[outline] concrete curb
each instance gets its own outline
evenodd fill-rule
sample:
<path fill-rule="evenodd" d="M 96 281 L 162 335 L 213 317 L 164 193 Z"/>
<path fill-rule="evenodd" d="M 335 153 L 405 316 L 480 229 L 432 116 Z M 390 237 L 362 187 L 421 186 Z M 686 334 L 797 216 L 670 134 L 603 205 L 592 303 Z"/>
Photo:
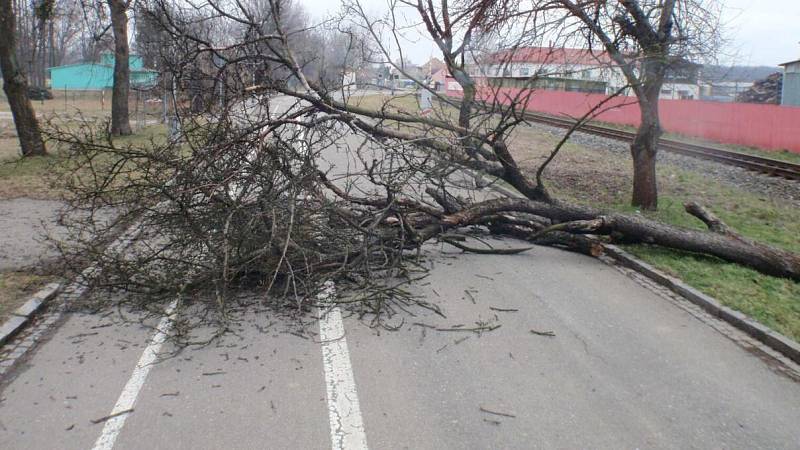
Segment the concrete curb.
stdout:
<path fill-rule="evenodd" d="M 699 306 L 714 316 L 725 321 L 776 351 L 784 355 L 800 365 L 800 344 L 789 338 L 768 328 L 746 315 L 723 305 L 716 299 L 699 291 L 680 280 L 663 272 L 644 262 L 614 245 L 604 244 L 606 254 L 627 268 L 634 270 Z"/>
<path fill-rule="evenodd" d="M 679 295 L 716 317 L 726 322 L 767 346 L 787 357 L 794 362 L 800 364 L 800 344 L 790 338 L 772 330 L 744 314 L 722 305 L 718 300 L 697 290 L 680 280 L 661 271 L 614 245 L 603 243 L 604 253 L 626 267 L 647 277 L 651 280 Z M 498 182 L 491 185 L 492 189 L 504 195 L 514 198 L 523 198 L 522 196 Z M 481 176 L 482 181 L 487 181 L 487 177 Z"/>
<path fill-rule="evenodd" d="M 4 345 L 25 326 L 46 303 L 57 295 L 61 288 L 61 284 L 57 283 L 50 283 L 30 297 L 29 300 L 12 313 L 12 314 L 0 327 L 0 346 Z"/>

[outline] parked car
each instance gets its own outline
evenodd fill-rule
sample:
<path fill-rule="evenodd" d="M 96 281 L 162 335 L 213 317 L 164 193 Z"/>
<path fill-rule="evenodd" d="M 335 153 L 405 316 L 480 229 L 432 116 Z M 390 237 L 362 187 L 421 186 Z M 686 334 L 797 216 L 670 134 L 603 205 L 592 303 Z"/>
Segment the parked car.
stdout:
<path fill-rule="evenodd" d="M 28 86 L 28 97 L 32 100 L 49 100 L 54 98 L 52 92 L 47 88 Z"/>

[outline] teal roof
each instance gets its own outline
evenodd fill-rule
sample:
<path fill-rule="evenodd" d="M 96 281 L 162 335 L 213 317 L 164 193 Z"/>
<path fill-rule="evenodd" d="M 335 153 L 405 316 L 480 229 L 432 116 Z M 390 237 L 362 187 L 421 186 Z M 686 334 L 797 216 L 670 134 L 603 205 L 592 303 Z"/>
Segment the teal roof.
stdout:
<path fill-rule="evenodd" d="M 78 90 L 99 90 L 113 87 L 113 58 L 112 65 L 100 63 L 80 63 L 48 68 L 50 72 L 50 88 L 55 89 Z M 157 71 L 143 68 L 138 64 L 131 64 L 130 77 L 132 85 L 146 86 L 154 84 L 158 75 Z M 141 58 L 135 58 L 141 63 Z"/>
<path fill-rule="evenodd" d="M 75 63 L 66 65 L 59 66 L 55 66 L 45 69 L 49 71 L 67 68 L 81 66 L 92 66 L 105 67 L 109 69 L 113 70 L 113 65 L 109 65 L 98 63 Z M 132 73 L 136 72 L 139 73 L 158 73 L 158 71 L 153 69 L 149 69 L 145 68 L 135 69 L 131 66 L 130 71 Z"/>

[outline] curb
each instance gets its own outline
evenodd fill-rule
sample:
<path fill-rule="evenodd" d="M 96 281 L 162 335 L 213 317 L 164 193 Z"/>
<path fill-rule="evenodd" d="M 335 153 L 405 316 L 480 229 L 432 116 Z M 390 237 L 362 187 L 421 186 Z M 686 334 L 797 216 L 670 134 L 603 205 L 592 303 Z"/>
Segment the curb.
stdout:
<path fill-rule="evenodd" d="M 61 284 L 57 283 L 48 283 L 45 287 L 34 294 L 25 303 L 12 313 L 10 317 L 0 326 L 0 346 L 4 345 L 25 326 L 46 303 L 57 295 L 61 288 Z"/>
<path fill-rule="evenodd" d="M 780 353 L 796 363 L 800 364 L 800 344 L 790 338 L 770 329 L 746 315 L 723 305 L 716 299 L 695 289 L 676 277 L 671 276 L 661 271 L 612 244 L 602 243 L 605 254 L 624 266 L 641 274 L 653 281 L 702 308 L 715 317 L 726 322 L 772 349 Z M 502 185 L 502 181 L 494 183 L 490 187 L 495 191 L 512 198 L 523 198 L 521 195 Z M 485 182 L 487 177 L 481 177 Z"/>
<path fill-rule="evenodd" d="M 789 338 L 768 328 L 745 314 L 722 305 L 718 300 L 697 290 L 675 277 L 669 275 L 642 261 L 614 245 L 604 244 L 605 254 L 626 267 L 636 271 L 699 306 L 712 315 L 726 322 L 795 362 L 800 364 L 800 344 Z"/>

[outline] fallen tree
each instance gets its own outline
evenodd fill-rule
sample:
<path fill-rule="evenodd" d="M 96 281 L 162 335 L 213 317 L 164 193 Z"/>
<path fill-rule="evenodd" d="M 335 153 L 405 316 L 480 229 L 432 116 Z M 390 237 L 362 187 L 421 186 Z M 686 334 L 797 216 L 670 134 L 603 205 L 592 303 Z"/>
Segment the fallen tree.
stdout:
<path fill-rule="evenodd" d="M 533 90 L 524 90 L 516 97 L 477 102 L 467 96 L 457 104 L 408 72 L 402 59 L 393 59 L 380 36 L 395 36 L 408 25 L 391 20 L 397 15 L 372 20 L 357 1 L 347 1 L 334 30 L 294 22 L 298 16 L 283 2 L 272 0 L 265 5 L 210 3 L 205 8 L 184 10 L 164 0 L 152 3 L 151 18 L 166 38 L 162 63 L 175 78 L 175 86 L 188 84 L 182 77 L 191 76 L 194 83 L 221 87 L 226 96 L 205 104 L 203 111 L 181 109 L 181 91 L 173 94 L 180 125 L 177 136 L 145 146 L 118 146 L 102 132 L 103 124 L 50 130 L 50 137 L 68 145 L 59 178 L 74 207 L 88 212 L 74 225 L 77 239 L 63 252 L 78 269 L 88 260 L 100 266 L 100 275 L 88 281 L 94 287 L 137 293 L 143 303 L 193 292 L 209 292 L 222 309 L 237 297 L 230 293 L 244 286 L 303 307 L 328 279 L 350 286 L 354 296 L 339 301 L 357 304 L 377 318 L 415 303 L 436 310 L 436 306 L 412 297 L 401 285 L 425 275 L 418 258 L 426 243 L 437 240 L 467 252 L 512 254 L 523 252 L 527 247 L 500 250 L 468 243 L 465 236 L 479 232 L 516 237 L 536 244 L 557 246 L 594 255 L 601 253 L 603 241 L 638 242 L 712 256 L 776 276 L 800 280 L 800 258 L 796 254 L 739 236 L 701 205 L 687 204 L 687 212 L 707 224 L 708 231 L 679 228 L 634 214 L 615 213 L 571 204 L 554 197 L 546 187 L 547 167 L 574 130 L 604 106 L 578 120 L 533 177 L 522 170 L 507 146 L 513 128 L 525 122 L 522 110 Z M 492 31 L 515 35 L 517 46 L 542 36 L 535 19 L 538 12 L 521 10 L 517 4 L 488 1 L 461 2 L 446 11 L 421 2 L 401 3 L 420 16 L 449 69 L 464 84 L 476 83 L 464 61 L 480 61 L 480 36 Z M 392 96 L 376 108 L 361 105 L 342 82 L 334 83 L 329 76 L 352 63 L 350 56 L 359 63 L 378 60 L 405 74 L 440 102 L 432 115 L 423 116 L 392 106 Z M 137 223 L 139 238 L 123 252 L 106 252 L 96 243 L 106 241 L 121 224 Z M 340 43 L 343 58 L 333 70 L 309 50 L 315 40 Z M 501 180 L 517 191 L 517 197 L 499 197 L 485 185 Z M 108 225 L 91 218 L 110 208 L 118 217 Z M 332 39 L 314 33 L 342 33 L 347 39 Z M 532 74 L 527 81 L 533 87 L 541 74 Z M 203 28 L 216 21 L 226 22 L 226 26 Z"/>

